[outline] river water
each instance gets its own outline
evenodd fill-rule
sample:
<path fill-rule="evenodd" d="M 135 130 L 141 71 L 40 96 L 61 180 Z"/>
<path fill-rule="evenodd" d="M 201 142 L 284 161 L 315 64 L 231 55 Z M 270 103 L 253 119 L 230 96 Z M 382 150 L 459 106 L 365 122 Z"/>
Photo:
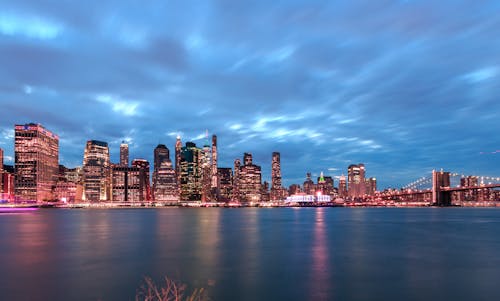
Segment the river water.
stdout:
<path fill-rule="evenodd" d="M 168 208 L 164 209 L 43 209 L 30 213 L 0 214 L 0 300 L 133 300 L 146 275 L 159 282 L 164 276 L 184 282 L 190 287 L 204 287 L 213 300 L 500 300 L 500 209 L 468 208 L 246 208 L 237 209 L 216 208 Z"/>

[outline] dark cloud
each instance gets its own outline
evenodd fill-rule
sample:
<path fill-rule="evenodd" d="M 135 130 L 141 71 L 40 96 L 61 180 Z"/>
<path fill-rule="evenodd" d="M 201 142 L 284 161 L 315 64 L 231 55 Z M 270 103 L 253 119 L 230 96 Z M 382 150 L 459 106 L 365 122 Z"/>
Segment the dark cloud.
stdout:
<path fill-rule="evenodd" d="M 219 136 L 220 166 L 229 166 L 245 152 L 253 152 L 256 162 L 262 165 L 265 178 L 269 179 L 271 152 L 282 152 L 283 175 L 287 184 L 303 181 L 306 172 L 341 175 L 351 163 L 366 162 L 368 176 L 376 176 L 381 187 L 403 185 L 434 169 L 443 168 L 467 174 L 499 175 L 498 156 L 480 154 L 498 149 L 499 110 L 500 79 L 499 4 L 493 3 L 438 1 L 219 1 L 210 2 L 188 1 L 108 1 L 94 5 L 62 1 L 17 1 L 0 5 L 0 133 L 0 146 L 11 156 L 13 123 L 39 122 L 60 135 L 61 163 L 72 166 L 81 164 L 84 145 L 87 138 L 109 141 L 113 161 L 117 160 L 119 142 L 129 140 L 132 157 L 151 159 L 154 147 L 161 142 L 173 149 L 176 134 L 181 133 L 184 142 L 191 140 L 202 146 L 205 129 Z"/>

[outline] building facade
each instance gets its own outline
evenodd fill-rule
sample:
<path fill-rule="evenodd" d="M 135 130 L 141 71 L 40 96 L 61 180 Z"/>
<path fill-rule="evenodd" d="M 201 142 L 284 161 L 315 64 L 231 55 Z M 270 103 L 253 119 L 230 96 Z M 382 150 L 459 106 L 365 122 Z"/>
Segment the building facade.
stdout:
<path fill-rule="evenodd" d="M 129 148 L 128 143 L 127 145 L 123 140 L 120 146 L 120 165 L 125 167 L 129 166 Z"/>
<path fill-rule="evenodd" d="M 148 161 L 144 159 L 134 159 L 132 162 L 132 167 L 135 167 L 139 169 L 139 192 L 140 190 L 139 201 L 142 202 L 148 202 L 152 200 L 151 194 L 150 175 L 150 165 Z"/>
<path fill-rule="evenodd" d="M 180 197 L 181 201 L 201 201 L 202 193 L 202 169 L 201 164 L 203 157 L 202 149 L 196 147 L 196 144 L 192 142 L 186 142 L 185 147 L 182 147 L 180 154 Z"/>
<path fill-rule="evenodd" d="M 144 201 L 144 185 L 141 185 L 141 171 L 139 167 L 128 166 L 124 166 L 120 164 L 112 166 L 112 201 L 120 203 L 136 203 Z"/>
<path fill-rule="evenodd" d="M 356 165 L 353 164 L 348 167 L 348 197 L 360 197 L 364 196 L 366 192 L 365 175 L 365 169 L 364 164 L 360 164 Z"/>
<path fill-rule="evenodd" d="M 218 172 L 218 176 L 217 177 L 218 181 L 218 185 L 217 185 L 219 193 L 218 194 L 218 199 L 219 201 L 228 202 L 233 199 L 232 198 L 233 184 L 233 173 L 231 168 L 217 168 Z"/>
<path fill-rule="evenodd" d="M 175 170 L 173 168 L 172 163 L 170 159 L 170 154 L 168 148 L 164 145 L 160 144 L 155 148 L 154 153 L 154 160 L 153 183 L 152 190 L 153 188 L 153 200 L 157 202 L 179 202 L 179 192 L 177 184 L 177 179 Z"/>
<path fill-rule="evenodd" d="M 53 200 L 53 195 L 52 190 L 56 183 L 58 175 L 59 143 L 59 137 L 46 129 L 41 125 L 32 123 L 23 125 L 15 125 L 15 176 L 14 185 L 16 198 L 20 200 L 40 201 Z"/>
<path fill-rule="evenodd" d="M 111 178 L 111 173 L 110 158 L 108 144 L 105 142 L 94 140 L 87 141 L 84 153 L 83 168 L 83 200 L 88 202 L 111 201 Z"/>
<path fill-rule="evenodd" d="M 272 153 L 271 176 L 271 180 L 270 201 L 281 201 L 285 199 L 288 195 L 286 189 L 282 185 L 281 165 L 280 160 L 280 152 L 274 152 Z"/>
<path fill-rule="evenodd" d="M 252 157 L 251 153 L 244 153 L 244 165 L 240 167 L 238 183 L 239 188 L 240 200 L 243 202 L 260 202 L 261 200 L 262 183 L 261 174 L 261 167 L 257 165 L 253 164 Z"/>

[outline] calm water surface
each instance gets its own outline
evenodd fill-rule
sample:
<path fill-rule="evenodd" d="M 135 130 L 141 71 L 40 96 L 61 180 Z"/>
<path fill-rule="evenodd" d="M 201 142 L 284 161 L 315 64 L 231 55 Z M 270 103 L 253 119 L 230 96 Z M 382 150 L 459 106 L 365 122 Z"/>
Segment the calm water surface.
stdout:
<path fill-rule="evenodd" d="M 266 209 L 172 208 L 167 209 L 64 210 L 46 209 L 32 213 L 0 214 L 0 300 L 133 300 L 144 276 L 148 275 L 159 281 L 164 276 L 183 281 L 191 287 L 206 287 L 212 300 L 500 300 L 500 209 L 431 208 L 413 209 L 371 208 L 282 208 Z"/>

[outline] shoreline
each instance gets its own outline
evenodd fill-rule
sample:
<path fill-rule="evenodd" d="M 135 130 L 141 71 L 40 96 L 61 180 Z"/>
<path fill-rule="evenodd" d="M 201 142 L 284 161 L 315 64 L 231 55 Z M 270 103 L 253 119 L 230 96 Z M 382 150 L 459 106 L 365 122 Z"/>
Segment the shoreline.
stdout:
<path fill-rule="evenodd" d="M 179 208 L 226 208 L 230 209 L 237 208 L 325 208 L 428 208 L 432 207 L 441 208 L 500 208 L 500 201 L 489 201 L 487 202 L 471 202 L 442 207 L 429 204 L 430 203 L 397 203 L 385 204 L 363 203 L 343 203 L 287 204 L 272 203 L 268 204 L 248 204 L 214 203 L 198 203 L 194 202 L 188 203 L 171 203 L 167 204 L 149 203 L 118 204 L 108 203 L 84 203 L 64 204 L 38 203 L 16 204 L 8 203 L 0 204 L 0 213 L 10 211 L 14 212 L 23 210 L 27 211 L 39 209 L 156 209 Z"/>

